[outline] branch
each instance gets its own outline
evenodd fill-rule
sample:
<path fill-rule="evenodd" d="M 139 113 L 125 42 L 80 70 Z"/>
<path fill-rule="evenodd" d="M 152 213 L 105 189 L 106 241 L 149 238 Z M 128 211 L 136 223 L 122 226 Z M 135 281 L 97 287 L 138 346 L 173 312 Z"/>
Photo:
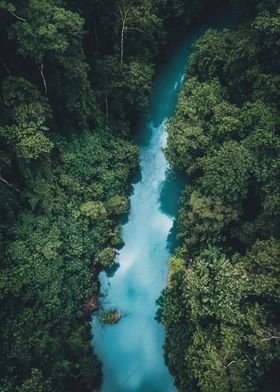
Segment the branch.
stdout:
<path fill-rule="evenodd" d="M 131 2 L 127 7 L 127 8 L 125 12 L 125 21 L 127 19 L 128 15 L 129 12 L 131 7 Z"/>
<path fill-rule="evenodd" d="M 228 368 L 233 364 L 239 362 L 245 362 L 248 360 L 232 360 L 232 361 L 225 365 L 223 363 L 223 367 L 226 369 Z"/>
<path fill-rule="evenodd" d="M 13 189 L 17 192 L 20 193 L 20 190 L 6 180 L 1 176 L 0 175 L 0 180 L 8 186 Z"/>
<path fill-rule="evenodd" d="M 17 19 L 22 21 L 26 21 L 26 19 L 21 17 L 17 15 L 13 12 L 11 11 L 7 11 Z"/>
<path fill-rule="evenodd" d="M 234 360 L 230 362 L 226 365 L 222 365 L 225 367 L 223 368 L 227 368 L 231 366 L 232 364 L 237 362 L 238 361 Z"/>
<path fill-rule="evenodd" d="M 278 340 L 280 339 L 280 336 L 273 336 L 271 335 L 270 337 L 262 339 L 262 341 L 266 341 L 271 340 L 273 339 Z"/>
<path fill-rule="evenodd" d="M 135 30 L 144 34 L 147 34 L 147 32 L 144 32 L 146 31 L 140 29 L 136 27 L 126 27 L 125 30 Z"/>
<path fill-rule="evenodd" d="M 262 329 L 259 331 L 260 333 L 263 337 L 262 341 L 266 341 L 275 339 L 276 340 L 280 340 L 280 336 L 272 335 L 272 333 L 268 331 Z M 263 336 L 267 335 L 266 336 L 266 337 Z"/>
<path fill-rule="evenodd" d="M 119 7 L 119 10 L 122 22 L 126 22 L 127 17 L 131 7 L 131 3 L 130 3 L 126 6 L 128 7 L 123 10 L 123 8 L 121 7 Z"/>

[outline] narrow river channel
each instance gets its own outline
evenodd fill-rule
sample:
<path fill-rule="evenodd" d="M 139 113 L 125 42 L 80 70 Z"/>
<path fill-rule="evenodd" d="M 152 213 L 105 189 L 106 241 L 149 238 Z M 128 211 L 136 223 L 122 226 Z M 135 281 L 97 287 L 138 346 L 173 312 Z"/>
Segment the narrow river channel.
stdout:
<path fill-rule="evenodd" d="M 176 391 L 173 381 L 164 362 L 163 344 L 164 340 L 164 327 L 154 319 L 158 308 L 156 302 L 167 283 L 168 261 L 173 240 L 170 232 L 175 222 L 179 194 L 182 187 L 182 179 L 170 177 L 169 167 L 161 149 L 166 145 L 167 138 L 165 127 L 166 122 L 174 112 L 178 96 L 183 82 L 186 63 L 192 51 L 192 44 L 210 27 L 222 28 L 231 26 L 235 21 L 232 15 L 225 14 L 212 21 L 190 31 L 174 53 L 171 59 L 157 76 L 148 121 L 140 130 L 136 140 L 140 149 L 140 157 L 141 179 L 133 185 L 133 190 L 130 200 L 131 206 L 127 222 L 122 226 L 122 234 L 125 245 L 121 250 L 116 260 L 119 265 L 114 274 L 101 273 L 101 303 L 104 309 L 118 309 L 125 315 L 117 325 L 109 326 L 101 325 L 96 315 L 93 319 L 94 348 L 103 365 L 103 379 L 102 392 L 169 392 Z"/>

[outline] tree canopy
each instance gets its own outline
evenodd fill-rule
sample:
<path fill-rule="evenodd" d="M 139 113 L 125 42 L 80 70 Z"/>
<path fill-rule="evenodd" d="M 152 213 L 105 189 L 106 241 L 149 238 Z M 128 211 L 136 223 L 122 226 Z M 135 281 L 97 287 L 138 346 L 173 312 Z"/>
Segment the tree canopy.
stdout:
<path fill-rule="evenodd" d="M 88 392 L 100 387 L 101 366 L 92 349 L 91 313 L 98 307 L 99 286 L 98 273 L 112 265 L 118 249 L 122 244 L 119 218 L 128 211 L 129 182 L 138 165 L 138 151 L 132 140 L 135 125 L 146 113 L 152 88 L 155 63 L 164 58 L 191 21 L 202 13 L 206 6 L 206 0 L 186 1 L 130 0 L 79 1 L 73 0 L 0 0 L 0 7 L 0 206 L 0 283 L 1 321 L 0 392 Z"/>
<path fill-rule="evenodd" d="M 209 30 L 197 43 L 186 71 L 187 75 L 175 114 L 168 124 L 168 145 L 165 152 L 173 168 L 187 173 L 191 180 L 182 196 L 179 218 L 179 235 L 182 244 L 170 262 L 169 284 L 160 299 L 162 315 L 161 319 L 167 330 L 165 345 L 166 360 L 180 391 L 223 392 L 276 391 L 279 387 L 280 346 L 279 299 L 279 247 L 280 243 L 279 220 L 279 118 L 279 53 L 279 10 L 275 1 L 260 1 L 240 2 L 236 4 L 243 9 L 247 21 L 235 31 L 222 31 Z"/>

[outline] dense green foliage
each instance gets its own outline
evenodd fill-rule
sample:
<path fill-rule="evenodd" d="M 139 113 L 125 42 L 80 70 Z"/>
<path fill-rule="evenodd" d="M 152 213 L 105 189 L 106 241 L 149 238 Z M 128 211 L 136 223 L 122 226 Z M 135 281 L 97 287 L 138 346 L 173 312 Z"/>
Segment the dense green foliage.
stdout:
<path fill-rule="evenodd" d="M 174 169 L 181 170 L 189 175 L 190 180 L 181 202 L 179 237 L 183 243 L 170 262 L 169 284 L 162 296 L 162 320 L 168 330 L 165 346 L 167 362 L 180 391 L 225 392 L 277 391 L 279 387 L 280 349 L 280 288 L 279 284 L 280 260 L 280 176 L 280 98 L 279 94 L 280 80 L 280 10 L 276 1 L 251 1 L 242 3 L 249 21 L 234 32 L 209 30 L 198 42 L 187 70 L 188 76 L 179 100 L 176 114 L 168 126 L 169 139 L 166 154 Z"/>
<path fill-rule="evenodd" d="M 206 5 L 206 0 L 185 1 L 131 0 L 76 1 L 72 0 L 0 0 L 0 49 L 0 201 L 0 248 L 1 262 L 0 281 L 1 321 L 0 392 L 51 392 L 92 391 L 100 382 L 100 365 L 93 353 L 91 346 L 90 315 L 97 307 L 98 288 L 97 277 L 99 270 L 112 266 L 118 247 L 122 244 L 118 219 L 128 208 L 129 179 L 137 166 L 137 149 L 131 142 L 130 132 L 138 120 L 146 111 L 151 90 L 155 59 L 163 47 L 168 48 L 192 21 L 199 17 Z M 220 1 L 212 0 L 211 5 Z"/>

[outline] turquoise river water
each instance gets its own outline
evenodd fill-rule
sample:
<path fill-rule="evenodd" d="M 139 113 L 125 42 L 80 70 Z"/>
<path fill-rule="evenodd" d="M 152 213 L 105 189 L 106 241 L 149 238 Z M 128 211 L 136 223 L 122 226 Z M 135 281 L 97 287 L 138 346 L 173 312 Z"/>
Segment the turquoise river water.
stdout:
<path fill-rule="evenodd" d="M 102 392 L 169 392 L 176 391 L 173 380 L 164 362 L 163 344 L 164 340 L 164 327 L 154 319 L 158 308 L 156 302 L 167 283 L 168 263 L 171 247 L 175 245 L 172 230 L 176 216 L 178 200 L 183 181 L 179 178 L 171 178 L 169 167 L 162 151 L 167 142 L 166 121 L 173 115 L 184 78 L 185 67 L 192 50 L 193 43 L 211 26 L 219 29 L 236 24 L 233 15 L 225 14 L 208 23 L 194 29 L 188 33 L 172 56 L 171 60 L 163 67 L 157 76 L 149 114 L 149 119 L 140 129 L 136 140 L 140 149 L 140 161 L 141 179 L 133 185 L 133 190 L 130 200 L 130 210 L 127 221 L 122 228 L 122 234 L 125 245 L 120 251 L 115 263 L 120 264 L 113 274 L 104 272 L 100 273 L 101 291 L 101 304 L 104 309 L 119 309 L 124 316 L 118 324 L 111 326 L 102 325 L 96 315 L 93 319 L 92 325 L 94 338 L 93 343 L 95 350 L 103 365 L 103 379 Z"/>

